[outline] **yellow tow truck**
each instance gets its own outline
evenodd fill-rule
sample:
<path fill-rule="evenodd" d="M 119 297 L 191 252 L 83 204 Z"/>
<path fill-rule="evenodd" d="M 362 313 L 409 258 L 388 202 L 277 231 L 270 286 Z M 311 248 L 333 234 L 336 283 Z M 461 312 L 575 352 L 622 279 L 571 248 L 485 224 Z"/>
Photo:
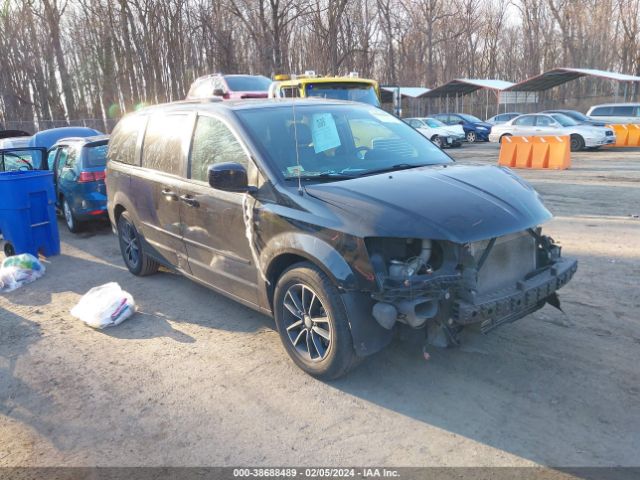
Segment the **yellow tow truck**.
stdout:
<path fill-rule="evenodd" d="M 379 85 L 375 80 L 360 78 L 354 71 L 347 76 L 331 77 L 318 76 L 312 71 L 308 71 L 301 75 L 276 75 L 269 89 L 269 98 L 289 98 L 294 97 L 305 98 L 314 97 L 345 100 L 366 103 L 380 108 L 381 100 Z"/>

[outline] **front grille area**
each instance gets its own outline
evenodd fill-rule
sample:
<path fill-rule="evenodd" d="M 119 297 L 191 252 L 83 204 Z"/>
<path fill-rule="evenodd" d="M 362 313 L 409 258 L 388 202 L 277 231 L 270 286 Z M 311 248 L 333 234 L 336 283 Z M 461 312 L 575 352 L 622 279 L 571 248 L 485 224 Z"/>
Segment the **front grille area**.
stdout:
<path fill-rule="evenodd" d="M 535 239 L 526 231 L 501 237 L 498 237 L 489 255 L 478 273 L 477 292 L 482 295 L 513 286 L 536 268 L 536 248 Z M 490 240 L 485 241 L 475 242 L 471 245 L 474 258 L 479 261 Z"/>

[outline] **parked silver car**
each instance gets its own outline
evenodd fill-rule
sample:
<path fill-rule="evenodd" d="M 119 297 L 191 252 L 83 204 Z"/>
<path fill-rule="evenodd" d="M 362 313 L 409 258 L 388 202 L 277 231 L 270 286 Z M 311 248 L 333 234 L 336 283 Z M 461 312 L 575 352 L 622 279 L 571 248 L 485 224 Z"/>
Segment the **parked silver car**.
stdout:
<path fill-rule="evenodd" d="M 586 125 L 582 125 L 563 114 L 526 114 L 518 117 L 504 124 L 494 126 L 489 137 L 489 142 L 501 142 L 505 136 L 523 136 L 568 135 L 571 140 L 571 150 L 576 151 L 584 149 L 597 149 L 604 145 L 612 144 L 616 142 L 615 132 L 610 128 Z"/>
<path fill-rule="evenodd" d="M 404 119 L 406 123 L 415 128 L 426 137 L 428 138 L 440 148 L 451 147 L 460 147 L 466 139 L 464 129 L 459 125 L 447 125 L 436 119 L 428 117 L 422 117 L 418 118 L 408 118 Z"/>
<path fill-rule="evenodd" d="M 616 103 L 611 104 L 605 104 L 592 106 L 587 113 L 587 116 L 594 120 L 600 121 L 613 124 L 640 124 L 640 103 Z"/>

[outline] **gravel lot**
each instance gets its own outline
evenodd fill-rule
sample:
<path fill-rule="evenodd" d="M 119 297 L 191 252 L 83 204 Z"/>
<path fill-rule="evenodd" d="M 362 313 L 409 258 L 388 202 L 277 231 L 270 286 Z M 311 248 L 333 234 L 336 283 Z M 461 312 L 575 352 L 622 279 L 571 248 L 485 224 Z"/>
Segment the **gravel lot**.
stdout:
<path fill-rule="evenodd" d="M 504 465 L 639 466 L 640 460 L 640 149 L 574 153 L 571 171 L 520 171 L 538 190 L 556 217 L 544 230 L 562 243 L 565 255 L 579 258 L 579 273 L 560 295 L 565 314 L 550 307 L 487 335 L 467 334 L 460 349 L 432 350 L 431 361 L 423 360 L 419 346 L 397 341 L 339 381 L 325 384 L 302 373 L 287 358 L 271 320 L 170 272 L 139 280 L 125 270 L 115 237 L 107 226 L 97 225 L 79 236 L 70 235 L 61 224 L 62 254 L 47 261 L 47 275 L 35 283 L 0 298 L 0 466 L 279 465 L 500 466 Z M 69 310 L 90 287 L 115 280 L 135 297 L 141 312 L 118 327 L 96 332 L 70 316 Z M 496 145 L 465 146 L 450 153 L 462 162 L 496 163 Z"/>

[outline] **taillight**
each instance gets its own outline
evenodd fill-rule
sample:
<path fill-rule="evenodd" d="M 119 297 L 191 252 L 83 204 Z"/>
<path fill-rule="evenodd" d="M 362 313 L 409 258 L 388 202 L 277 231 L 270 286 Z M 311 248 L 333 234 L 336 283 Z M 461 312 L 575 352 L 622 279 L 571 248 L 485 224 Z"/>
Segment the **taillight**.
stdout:
<path fill-rule="evenodd" d="M 106 179 L 105 178 L 105 171 L 92 172 L 82 171 L 79 176 L 78 183 L 84 183 L 102 180 Z"/>

